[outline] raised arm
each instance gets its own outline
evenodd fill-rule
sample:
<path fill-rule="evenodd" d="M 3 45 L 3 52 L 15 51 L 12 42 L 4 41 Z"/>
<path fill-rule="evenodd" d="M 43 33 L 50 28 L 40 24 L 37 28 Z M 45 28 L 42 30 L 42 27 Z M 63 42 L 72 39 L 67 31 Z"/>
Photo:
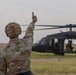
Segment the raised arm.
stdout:
<path fill-rule="evenodd" d="M 27 28 L 25 34 L 24 38 L 34 37 L 33 36 L 33 32 L 36 21 L 37 23 L 37 18 L 34 14 L 34 12 L 32 12 L 32 21 Z"/>

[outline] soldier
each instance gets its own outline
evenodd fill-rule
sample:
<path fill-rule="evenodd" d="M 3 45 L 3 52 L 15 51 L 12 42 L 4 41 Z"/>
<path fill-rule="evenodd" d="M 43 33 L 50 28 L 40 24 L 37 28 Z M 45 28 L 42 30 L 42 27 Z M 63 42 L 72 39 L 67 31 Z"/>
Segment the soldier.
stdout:
<path fill-rule="evenodd" d="M 31 22 L 26 30 L 25 36 L 21 39 L 18 37 L 21 33 L 21 28 L 19 24 L 14 22 L 8 23 L 8 25 L 6 25 L 5 30 L 6 34 L 10 39 L 9 43 L 6 45 L 7 46 L 3 48 L 0 52 L 0 75 L 32 75 L 30 65 L 30 56 L 33 43 L 33 35 L 34 25 L 37 21 L 37 17 L 35 16 L 33 12 L 32 13 L 32 22 Z"/>
<path fill-rule="evenodd" d="M 66 50 L 68 51 L 72 51 L 73 49 L 72 45 L 72 41 L 70 40 L 68 40 L 68 42 L 66 46 Z"/>

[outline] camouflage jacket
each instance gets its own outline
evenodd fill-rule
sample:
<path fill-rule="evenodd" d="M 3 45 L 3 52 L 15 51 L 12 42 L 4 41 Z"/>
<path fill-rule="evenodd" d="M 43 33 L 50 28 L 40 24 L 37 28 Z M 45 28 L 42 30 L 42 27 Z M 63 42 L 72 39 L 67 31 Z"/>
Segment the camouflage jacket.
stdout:
<path fill-rule="evenodd" d="M 0 51 L 0 75 L 16 75 L 16 74 L 25 72 L 30 71 L 30 55 L 33 43 L 33 34 L 34 24 L 32 21 L 26 30 L 25 36 L 21 39 L 17 38 L 13 39 L 11 39 L 7 45 Z"/>

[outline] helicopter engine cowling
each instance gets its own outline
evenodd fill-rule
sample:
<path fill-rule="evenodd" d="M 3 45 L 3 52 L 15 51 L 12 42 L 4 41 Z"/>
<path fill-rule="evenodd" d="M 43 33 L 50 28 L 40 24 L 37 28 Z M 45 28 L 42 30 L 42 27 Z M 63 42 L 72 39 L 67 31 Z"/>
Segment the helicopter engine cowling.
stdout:
<path fill-rule="evenodd" d="M 76 38 L 76 32 L 72 31 L 73 32 L 68 32 L 66 36 L 70 38 Z"/>

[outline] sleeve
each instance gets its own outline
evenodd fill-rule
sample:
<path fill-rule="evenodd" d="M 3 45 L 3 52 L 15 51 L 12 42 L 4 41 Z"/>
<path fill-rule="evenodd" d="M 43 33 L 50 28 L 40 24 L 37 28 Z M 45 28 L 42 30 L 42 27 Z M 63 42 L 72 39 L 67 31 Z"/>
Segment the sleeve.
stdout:
<path fill-rule="evenodd" d="M 32 48 L 33 42 L 33 32 L 35 23 L 33 22 L 31 22 L 27 28 L 25 34 L 24 38 L 23 38 L 25 43 L 27 46 L 26 50 L 27 49 L 28 50 Z"/>
<path fill-rule="evenodd" d="M 31 37 L 33 37 L 33 32 L 35 23 L 33 22 L 31 22 L 27 28 L 25 34 L 24 38 Z"/>
<path fill-rule="evenodd" d="M 2 51 L 0 51 L 0 75 L 4 75 L 5 71 L 5 64 L 4 59 L 2 53 Z"/>
<path fill-rule="evenodd" d="M 6 56 L 6 52 L 5 52 L 8 46 L 7 44 L 6 46 L 1 49 L 0 52 L 0 75 L 6 75 L 7 69 Z"/>

